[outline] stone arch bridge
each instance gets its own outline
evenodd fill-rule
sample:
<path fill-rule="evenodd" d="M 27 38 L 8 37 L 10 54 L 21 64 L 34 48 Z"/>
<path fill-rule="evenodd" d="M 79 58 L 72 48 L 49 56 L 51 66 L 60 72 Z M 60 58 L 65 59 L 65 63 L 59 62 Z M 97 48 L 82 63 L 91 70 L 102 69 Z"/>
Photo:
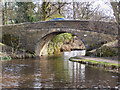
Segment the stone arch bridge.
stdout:
<path fill-rule="evenodd" d="M 93 45 L 100 43 L 112 41 L 116 39 L 118 32 L 118 30 L 117 23 L 112 22 L 94 21 L 88 21 L 70 20 L 64 20 L 62 21 L 49 21 L 43 22 L 25 23 L 20 24 L 6 25 L 2 26 L 2 29 L 3 43 L 7 44 L 8 43 L 3 41 L 8 41 L 9 41 L 9 38 L 6 39 L 5 37 L 8 35 L 15 36 L 13 37 L 19 38 L 20 47 L 27 51 L 32 53 L 36 53 L 37 57 L 40 53 L 40 52 L 46 43 L 53 37 L 58 34 L 67 32 L 77 36 L 81 39 L 84 40 L 84 43 L 86 47 L 91 47 Z"/>

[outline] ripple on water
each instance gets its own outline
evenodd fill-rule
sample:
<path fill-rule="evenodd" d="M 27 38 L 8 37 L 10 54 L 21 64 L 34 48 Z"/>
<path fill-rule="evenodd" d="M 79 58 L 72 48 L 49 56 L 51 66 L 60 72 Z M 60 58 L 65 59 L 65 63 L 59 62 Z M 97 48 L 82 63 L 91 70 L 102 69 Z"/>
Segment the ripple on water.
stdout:
<path fill-rule="evenodd" d="M 100 70 L 99 68 L 95 68 L 87 66 L 83 65 L 85 64 L 76 63 L 69 61 L 68 60 L 69 56 L 62 56 L 55 58 L 50 57 L 50 59 L 48 58 L 42 58 L 39 60 L 34 60 L 30 59 L 26 61 L 26 60 L 17 61 L 15 60 L 7 62 L 6 61 L 3 65 L 3 79 L 2 77 L 3 82 L 1 83 L 3 87 L 7 88 L 14 87 L 19 87 L 23 88 L 24 87 L 39 88 L 43 87 L 45 88 L 49 87 L 50 88 L 59 88 L 63 87 L 74 88 L 114 88 L 118 88 L 120 84 L 119 84 L 120 82 L 118 82 L 118 74 L 114 73 L 106 72 L 108 71 Z"/>

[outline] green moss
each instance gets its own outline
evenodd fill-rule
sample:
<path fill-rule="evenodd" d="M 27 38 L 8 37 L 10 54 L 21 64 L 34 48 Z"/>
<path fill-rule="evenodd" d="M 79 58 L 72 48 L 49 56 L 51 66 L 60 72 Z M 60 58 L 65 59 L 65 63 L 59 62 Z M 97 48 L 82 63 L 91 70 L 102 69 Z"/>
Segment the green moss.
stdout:
<path fill-rule="evenodd" d="M 80 59 L 80 58 L 76 56 L 77 57 L 72 57 L 69 59 Z"/>
<path fill-rule="evenodd" d="M 1 43 L 0 44 L 1 46 L 5 46 L 5 44 Z"/>
<path fill-rule="evenodd" d="M 11 60 L 11 57 L 9 56 L 2 56 L 4 57 L 0 57 L 0 60 Z"/>
<path fill-rule="evenodd" d="M 120 65 L 118 64 L 111 63 L 99 61 L 90 60 L 84 59 L 79 59 L 75 57 L 72 57 L 68 60 L 73 61 L 82 62 L 80 61 L 84 62 L 88 62 L 96 64 L 102 64 L 112 66 L 120 67 Z M 75 59 L 77 60 L 72 60 Z"/>
<path fill-rule="evenodd" d="M 68 41 L 71 40 L 72 40 L 72 34 L 68 33 L 63 33 L 61 34 L 60 34 L 54 37 L 50 42 L 48 46 L 48 53 L 49 55 L 53 54 L 57 54 L 55 53 L 59 54 L 60 52 L 60 50 L 62 46 L 64 41 L 70 42 Z"/>
<path fill-rule="evenodd" d="M 118 40 L 114 40 L 116 41 L 106 43 L 106 44 L 103 45 L 105 46 L 114 47 L 118 47 Z"/>

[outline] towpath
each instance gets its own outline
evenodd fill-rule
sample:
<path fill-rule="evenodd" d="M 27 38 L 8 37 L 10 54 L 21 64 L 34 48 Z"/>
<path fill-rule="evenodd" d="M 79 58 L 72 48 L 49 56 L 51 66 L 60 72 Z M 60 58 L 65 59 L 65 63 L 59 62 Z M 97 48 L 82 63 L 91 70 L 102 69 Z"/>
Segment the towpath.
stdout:
<path fill-rule="evenodd" d="M 101 58 L 89 57 L 79 57 L 82 59 L 92 60 L 96 61 L 105 62 L 109 63 L 120 64 L 120 61 L 116 60 L 107 59 Z"/>

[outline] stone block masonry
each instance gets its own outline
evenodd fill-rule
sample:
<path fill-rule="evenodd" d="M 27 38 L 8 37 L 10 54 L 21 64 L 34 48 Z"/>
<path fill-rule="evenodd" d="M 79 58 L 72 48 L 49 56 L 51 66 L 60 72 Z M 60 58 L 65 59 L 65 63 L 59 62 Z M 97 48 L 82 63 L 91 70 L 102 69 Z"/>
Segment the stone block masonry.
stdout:
<path fill-rule="evenodd" d="M 28 52 L 35 53 L 37 54 L 35 55 L 39 55 L 40 51 L 44 45 L 48 40 L 46 41 L 42 39 L 49 37 L 48 36 L 53 34 L 53 35 L 66 32 L 75 35 L 82 40 L 84 39 L 84 43 L 86 47 L 88 47 L 97 43 L 109 42 L 112 41 L 116 40 L 116 38 L 118 34 L 118 30 L 117 23 L 113 22 L 109 22 L 95 21 L 88 21 L 70 20 L 64 20 L 62 21 L 49 21 L 43 22 L 25 23 L 17 24 L 1 26 L 3 30 L 2 35 L 4 38 L 4 35 L 9 35 L 13 36 L 17 38 L 19 38 L 20 47 L 26 51 Z M 3 41 L 5 41 L 4 39 L 3 37 Z M 44 43 L 41 42 L 45 41 L 44 42 Z M 7 44 L 6 42 L 5 44 Z"/>

